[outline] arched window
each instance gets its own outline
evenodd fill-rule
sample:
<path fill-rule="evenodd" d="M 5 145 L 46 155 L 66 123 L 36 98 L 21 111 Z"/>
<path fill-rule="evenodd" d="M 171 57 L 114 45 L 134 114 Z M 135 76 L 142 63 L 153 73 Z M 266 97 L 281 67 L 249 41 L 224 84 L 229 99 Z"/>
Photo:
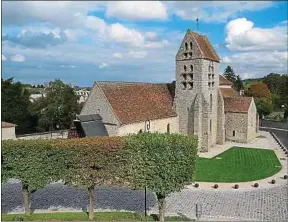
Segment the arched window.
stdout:
<path fill-rule="evenodd" d="M 187 69 L 186 65 L 184 65 L 184 66 L 184 70 L 186 73 Z"/>
<path fill-rule="evenodd" d="M 210 111 L 212 111 L 212 102 L 213 104 L 212 94 L 210 94 Z"/>
<path fill-rule="evenodd" d="M 143 130 L 141 128 L 138 133 L 143 133 Z"/>
<path fill-rule="evenodd" d="M 190 71 L 193 72 L 193 65 L 190 65 Z"/>
<path fill-rule="evenodd" d="M 190 49 L 192 49 L 192 42 L 190 42 Z"/>
<path fill-rule="evenodd" d="M 170 131 L 170 124 L 167 124 L 167 132 L 169 135 Z"/>
<path fill-rule="evenodd" d="M 185 46 L 185 50 L 188 50 L 188 43 L 186 41 Z"/>

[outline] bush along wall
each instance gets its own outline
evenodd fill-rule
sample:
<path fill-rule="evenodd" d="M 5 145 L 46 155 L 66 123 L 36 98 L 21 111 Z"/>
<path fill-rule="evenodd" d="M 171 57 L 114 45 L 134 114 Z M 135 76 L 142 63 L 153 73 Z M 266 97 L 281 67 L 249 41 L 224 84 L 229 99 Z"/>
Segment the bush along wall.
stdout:
<path fill-rule="evenodd" d="M 136 135 L 130 135 L 126 137 L 98 137 L 55 140 L 11 140 L 3 141 L 2 146 L 2 182 L 6 182 L 10 178 L 18 179 L 22 181 L 24 202 L 25 206 L 25 213 L 30 215 L 29 202 L 29 195 L 33 192 L 44 187 L 51 182 L 62 180 L 68 185 L 83 187 L 89 191 L 90 200 L 89 215 L 89 219 L 94 219 L 94 186 L 116 186 L 127 187 L 135 189 L 142 189 L 146 187 L 151 191 L 155 193 L 158 200 L 160 220 L 164 221 L 165 209 L 165 199 L 170 193 L 181 190 L 187 182 L 191 182 L 195 171 L 195 164 L 197 152 L 197 138 L 176 134 L 143 133 Z"/>

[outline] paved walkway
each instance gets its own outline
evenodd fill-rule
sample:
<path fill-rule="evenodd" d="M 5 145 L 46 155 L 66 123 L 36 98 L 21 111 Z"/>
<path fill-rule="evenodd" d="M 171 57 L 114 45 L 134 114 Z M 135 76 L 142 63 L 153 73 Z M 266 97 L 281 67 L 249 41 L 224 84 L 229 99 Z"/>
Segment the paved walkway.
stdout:
<path fill-rule="evenodd" d="M 287 180 L 284 180 L 283 177 L 288 172 L 287 167 L 288 159 L 284 152 L 276 142 L 269 132 L 259 131 L 259 136 L 246 144 L 244 143 L 226 142 L 222 145 L 217 145 L 211 149 L 211 151 L 204 153 L 200 153 L 200 157 L 211 158 L 218 155 L 223 152 L 234 146 L 239 147 L 269 149 L 273 150 L 280 161 L 282 168 L 278 173 L 268 178 L 260 180 L 248 182 L 238 182 L 239 189 L 246 190 L 251 190 L 255 189 L 252 185 L 256 182 L 260 185 L 257 189 L 266 188 L 272 188 L 278 186 L 287 184 Z M 212 189 L 212 186 L 216 183 L 204 182 L 198 182 L 200 186 L 198 188 L 194 188 L 192 184 L 186 187 L 192 189 Z M 220 187 L 217 189 L 226 190 L 231 190 L 236 183 L 217 183 Z M 277 180 L 275 184 L 271 184 L 270 181 L 273 179 Z"/>

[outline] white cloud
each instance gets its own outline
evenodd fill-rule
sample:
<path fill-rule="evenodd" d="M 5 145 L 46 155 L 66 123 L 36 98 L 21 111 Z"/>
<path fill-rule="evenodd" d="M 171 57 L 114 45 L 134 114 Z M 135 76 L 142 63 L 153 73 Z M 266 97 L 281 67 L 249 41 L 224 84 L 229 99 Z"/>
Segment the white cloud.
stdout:
<path fill-rule="evenodd" d="M 73 65 L 60 65 L 61 68 L 75 68 L 77 66 Z"/>
<path fill-rule="evenodd" d="M 277 26 L 273 28 L 266 28 L 268 29 L 254 27 L 254 22 L 250 21 L 245 18 L 239 18 L 229 22 L 226 26 L 226 39 L 227 47 L 231 50 L 248 51 L 263 50 L 267 51 L 268 50 L 287 50 L 287 26 L 283 25 Z"/>
<path fill-rule="evenodd" d="M 175 14 L 181 18 L 187 20 L 191 20 L 195 21 L 198 17 L 200 22 L 226 22 L 228 18 L 232 18 L 236 16 L 241 12 L 246 11 L 257 11 L 266 8 L 270 7 L 273 5 L 272 1 L 176 1 L 172 2 L 168 2 L 166 3 L 169 9 Z"/>
<path fill-rule="evenodd" d="M 7 59 L 2 53 L 2 61 L 7 61 Z"/>
<path fill-rule="evenodd" d="M 108 67 L 110 66 L 106 63 L 101 63 L 98 67 L 101 69 Z"/>
<path fill-rule="evenodd" d="M 133 57 L 134 58 L 145 58 L 147 54 L 147 52 L 143 51 L 129 51 L 129 55 Z"/>
<path fill-rule="evenodd" d="M 123 58 L 123 55 L 120 53 L 113 53 L 113 55 L 112 56 L 116 58 Z"/>
<path fill-rule="evenodd" d="M 227 64 L 231 63 L 231 59 L 229 57 L 225 56 L 224 58 L 223 56 L 222 62 L 226 64 Z"/>
<path fill-rule="evenodd" d="M 16 62 L 23 62 L 27 59 L 24 58 L 26 57 L 21 54 L 16 54 L 11 57 L 11 61 Z"/>
<path fill-rule="evenodd" d="M 168 18 L 166 7 L 162 2 L 158 1 L 115 1 L 113 2 L 108 2 L 107 7 L 106 16 L 110 17 L 114 17 L 122 19 L 137 20 L 146 20 L 157 19 L 164 20 Z"/>

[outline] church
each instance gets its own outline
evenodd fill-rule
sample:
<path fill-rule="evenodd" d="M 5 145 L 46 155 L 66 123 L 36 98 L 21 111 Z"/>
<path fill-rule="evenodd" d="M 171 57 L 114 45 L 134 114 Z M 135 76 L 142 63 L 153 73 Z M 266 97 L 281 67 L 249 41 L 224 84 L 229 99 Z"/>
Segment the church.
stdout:
<path fill-rule="evenodd" d="M 244 97 L 232 88 L 232 83 L 219 74 L 220 59 L 207 37 L 196 33 L 188 29 L 175 58 L 176 62 L 175 79 L 172 83 L 152 83 L 128 82 L 98 81 L 94 83 L 90 94 L 82 109 L 80 114 L 77 118 L 78 125 L 82 125 L 82 136 L 122 136 L 133 133 L 145 132 L 178 133 L 189 135 L 197 135 L 199 142 L 199 151 L 206 152 L 213 148 L 217 144 L 222 144 L 226 141 L 232 141 L 245 143 L 257 136 L 258 128 L 258 116 L 253 97 Z"/>

